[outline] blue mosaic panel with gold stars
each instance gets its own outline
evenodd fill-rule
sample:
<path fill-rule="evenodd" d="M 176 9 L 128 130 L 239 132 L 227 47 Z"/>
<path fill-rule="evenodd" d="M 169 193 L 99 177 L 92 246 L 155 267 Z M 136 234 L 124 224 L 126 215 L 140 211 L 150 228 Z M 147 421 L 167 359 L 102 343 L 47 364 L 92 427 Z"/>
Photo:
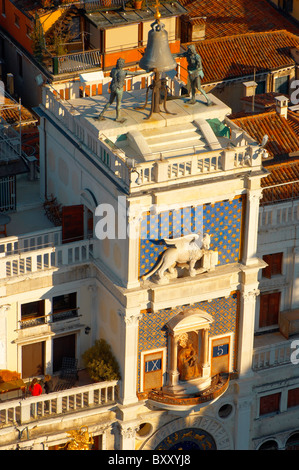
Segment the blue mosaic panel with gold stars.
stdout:
<path fill-rule="evenodd" d="M 210 314 L 214 320 L 210 327 L 209 334 L 210 337 L 227 334 L 228 333 L 233 333 L 232 343 L 233 353 L 233 358 L 235 354 L 235 344 L 237 324 L 238 314 L 238 294 L 235 292 L 228 297 L 215 299 L 209 302 L 207 301 L 199 302 L 187 307 L 190 308 L 198 308 L 203 310 Z M 150 311 L 144 313 L 139 323 L 139 359 L 142 352 L 160 348 L 165 348 L 167 345 L 167 330 L 165 326 L 170 319 L 180 313 L 183 307 L 179 306 L 178 307 L 165 309 L 154 312 Z M 140 373 L 140 361 L 138 361 L 138 382 Z"/>
<path fill-rule="evenodd" d="M 241 232 L 242 216 L 242 196 L 230 201 L 223 201 L 212 204 L 194 207 L 188 207 L 175 210 L 164 211 L 158 214 L 148 212 L 143 218 L 141 225 L 140 256 L 140 276 L 142 276 L 150 271 L 156 264 L 161 254 L 167 247 L 163 238 L 177 238 L 192 233 L 198 233 L 201 237 L 205 233 L 209 233 L 211 237 L 211 249 L 218 251 L 218 265 L 238 262 L 240 255 Z"/>

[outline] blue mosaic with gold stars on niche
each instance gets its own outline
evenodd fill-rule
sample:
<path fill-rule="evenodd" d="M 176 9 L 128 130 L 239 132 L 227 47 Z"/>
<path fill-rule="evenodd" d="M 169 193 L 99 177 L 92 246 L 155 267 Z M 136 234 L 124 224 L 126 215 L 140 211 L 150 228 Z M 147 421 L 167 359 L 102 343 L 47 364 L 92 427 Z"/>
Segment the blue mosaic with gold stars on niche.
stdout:
<path fill-rule="evenodd" d="M 224 201 L 193 207 L 188 207 L 179 209 L 163 211 L 157 214 L 149 212 L 143 217 L 141 224 L 140 257 L 140 276 L 142 276 L 150 271 L 156 264 L 160 256 L 167 246 L 163 239 L 166 238 L 177 238 L 192 233 L 197 233 L 202 236 L 205 233 L 209 233 L 211 237 L 210 250 L 218 250 L 218 265 L 239 262 L 240 255 L 242 216 L 242 198 L 241 196 L 230 201 Z"/>

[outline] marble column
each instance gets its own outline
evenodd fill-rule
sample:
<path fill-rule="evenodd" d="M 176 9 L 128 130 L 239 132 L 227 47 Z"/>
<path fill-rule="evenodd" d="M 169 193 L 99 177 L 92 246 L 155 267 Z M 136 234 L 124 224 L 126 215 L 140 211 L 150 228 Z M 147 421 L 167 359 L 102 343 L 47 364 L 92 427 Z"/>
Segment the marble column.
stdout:
<path fill-rule="evenodd" d="M 119 423 L 121 440 L 120 445 L 120 450 L 135 450 L 135 439 L 136 433 L 139 429 L 139 425 L 135 423 Z"/>
<path fill-rule="evenodd" d="M 258 231 L 259 213 L 259 204 L 262 197 L 262 192 L 259 188 L 258 190 L 252 190 L 248 191 L 248 195 L 246 205 L 246 218 L 245 223 L 246 229 L 244 233 L 244 245 L 242 261 L 245 265 L 256 264 L 257 242 Z"/>
<path fill-rule="evenodd" d="M 7 313 L 11 305 L 7 304 L 5 305 L 0 306 L 0 369 L 8 369 L 7 358 Z"/>
<path fill-rule="evenodd" d="M 143 315 L 140 312 L 140 308 L 123 311 L 119 310 L 118 312 L 122 319 L 122 330 L 120 338 L 122 338 L 123 363 L 122 372 L 122 388 L 120 392 L 120 400 L 123 405 L 128 405 L 136 402 L 137 398 L 136 392 L 137 382 L 138 345 L 138 329 L 139 321 Z"/>
<path fill-rule="evenodd" d="M 179 377 L 179 373 L 177 368 L 177 364 L 178 342 L 178 337 L 171 333 L 170 337 L 171 363 L 171 367 L 169 371 L 169 384 L 170 386 L 174 386 L 178 384 Z"/>

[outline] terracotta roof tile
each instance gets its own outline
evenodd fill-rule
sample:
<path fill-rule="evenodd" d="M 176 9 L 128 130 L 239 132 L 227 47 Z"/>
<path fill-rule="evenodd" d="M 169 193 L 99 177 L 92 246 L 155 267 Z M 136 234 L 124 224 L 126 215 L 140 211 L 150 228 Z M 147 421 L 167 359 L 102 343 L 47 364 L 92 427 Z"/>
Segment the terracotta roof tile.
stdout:
<path fill-rule="evenodd" d="M 22 124 L 27 123 L 32 123 L 37 122 L 36 117 L 27 109 L 21 105 L 21 114 L 20 112 L 18 103 L 11 99 L 6 96 L 3 104 L 0 104 L 0 118 L 4 119 L 8 124 L 18 125 L 21 118 Z"/>
<path fill-rule="evenodd" d="M 261 185 L 263 188 L 263 197 L 261 201 L 262 205 L 299 197 L 299 162 L 289 162 L 288 162 L 267 166 L 267 170 L 271 172 L 266 178 L 261 179 Z"/>
<path fill-rule="evenodd" d="M 180 3 L 187 9 L 194 24 L 202 22 L 202 18 L 206 17 L 206 38 L 208 39 L 225 36 L 237 35 L 252 32 L 267 31 L 285 29 L 298 34 L 299 28 L 289 21 L 277 11 L 274 7 L 269 4 L 267 0 L 180 0 Z"/>
<path fill-rule="evenodd" d="M 201 41 L 194 43 L 198 52 L 201 56 L 204 68 L 204 76 L 203 83 L 210 83 L 253 74 L 254 70 L 258 73 L 264 73 L 270 70 L 275 70 L 284 67 L 294 66 L 295 62 L 289 50 L 299 44 L 299 37 L 285 30 L 276 31 L 256 33 L 250 33 L 237 36 L 233 36 Z"/>
<path fill-rule="evenodd" d="M 286 158 L 292 154 L 299 153 L 299 141 L 298 136 L 286 118 L 282 117 L 275 111 L 269 111 L 269 112 L 233 119 L 233 122 L 250 134 L 255 139 L 261 143 L 264 135 L 267 134 L 269 138 L 266 148 L 269 153 L 270 158 L 274 158 L 277 160 L 281 158 Z"/>

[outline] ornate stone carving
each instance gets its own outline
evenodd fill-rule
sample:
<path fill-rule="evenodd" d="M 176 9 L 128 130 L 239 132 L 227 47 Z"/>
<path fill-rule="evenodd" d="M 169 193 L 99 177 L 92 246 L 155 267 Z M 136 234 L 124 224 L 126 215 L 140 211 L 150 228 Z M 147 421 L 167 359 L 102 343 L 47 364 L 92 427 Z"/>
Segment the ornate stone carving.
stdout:
<path fill-rule="evenodd" d="M 254 289 L 254 290 L 249 292 L 243 293 L 243 296 L 244 302 L 251 302 L 255 301 L 256 297 L 259 296 L 260 292 L 259 289 Z"/>
<path fill-rule="evenodd" d="M 214 269 L 218 262 L 218 252 L 210 250 L 210 234 L 205 234 L 203 238 L 201 247 L 195 241 L 199 239 L 199 235 L 195 234 L 190 234 L 179 238 L 169 239 L 164 239 L 165 243 L 171 247 L 166 249 L 157 265 L 149 272 L 142 277 L 143 280 L 155 275 L 155 282 L 159 284 L 167 284 L 171 278 L 176 278 L 178 275 L 177 266 L 188 266 L 189 270 L 189 274 L 192 278 L 197 275 Z M 195 269 L 196 262 L 202 259 L 202 267 L 198 269 Z"/>
<path fill-rule="evenodd" d="M 121 434 L 125 439 L 134 438 L 137 431 L 139 430 L 140 426 L 139 424 L 132 423 L 125 425 L 127 424 L 120 424 L 119 422 L 120 430 Z"/>

